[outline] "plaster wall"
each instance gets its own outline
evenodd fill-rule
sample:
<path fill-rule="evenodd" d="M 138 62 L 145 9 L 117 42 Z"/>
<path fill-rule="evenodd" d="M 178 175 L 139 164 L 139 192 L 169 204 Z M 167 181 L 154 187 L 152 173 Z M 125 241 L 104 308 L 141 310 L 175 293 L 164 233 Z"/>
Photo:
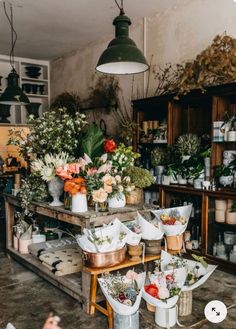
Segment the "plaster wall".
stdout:
<path fill-rule="evenodd" d="M 164 12 L 159 12 L 151 17 L 147 17 L 146 23 L 147 33 L 147 52 L 146 57 L 149 62 L 153 55 L 152 65 L 162 66 L 166 63 L 181 63 L 195 58 L 197 54 L 207 47 L 212 41 L 215 35 L 221 34 L 225 31 L 231 36 L 236 37 L 236 4 L 231 0 L 177 0 L 175 5 Z M 91 44 L 85 48 L 66 55 L 51 62 L 51 92 L 52 98 L 65 91 L 77 91 L 83 100 L 88 94 L 88 89 L 92 84 L 91 80 L 98 58 L 107 45 L 112 36 L 100 40 L 95 44 Z M 130 29 L 130 35 L 135 41 L 139 48 L 143 49 L 143 21 L 140 21 Z M 131 96 L 132 76 L 119 77 L 120 85 L 129 108 L 129 100 Z M 113 132 L 117 123 L 112 116 L 99 113 L 89 113 L 90 119 L 98 121 L 102 116 L 108 124 L 108 133 Z M 144 79 L 142 74 L 134 76 L 133 98 L 140 98 L 144 96 L 143 89 Z M 155 88 L 154 74 L 150 71 L 150 84 L 147 95 L 151 96 Z M 132 13 L 128 13 L 131 18 L 132 20 Z M 145 78 L 148 79 L 148 73 Z"/>

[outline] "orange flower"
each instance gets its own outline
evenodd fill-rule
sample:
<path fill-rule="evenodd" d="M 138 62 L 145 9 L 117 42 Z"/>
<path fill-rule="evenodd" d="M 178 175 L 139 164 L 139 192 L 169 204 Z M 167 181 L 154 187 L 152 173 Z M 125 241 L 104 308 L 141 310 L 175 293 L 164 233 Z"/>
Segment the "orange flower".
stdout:
<path fill-rule="evenodd" d="M 64 187 L 64 191 L 70 193 L 68 194 L 74 195 L 79 192 L 85 194 L 87 193 L 87 190 L 85 184 L 85 180 L 81 177 L 77 177 L 79 178 L 72 178 L 72 179 L 65 182 Z"/>

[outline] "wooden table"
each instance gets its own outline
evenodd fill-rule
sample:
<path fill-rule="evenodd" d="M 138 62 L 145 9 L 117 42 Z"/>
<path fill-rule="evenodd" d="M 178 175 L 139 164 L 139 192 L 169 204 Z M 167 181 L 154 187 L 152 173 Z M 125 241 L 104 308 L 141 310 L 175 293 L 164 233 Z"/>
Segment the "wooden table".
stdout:
<path fill-rule="evenodd" d="M 107 308 L 103 307 L 97 303 L 97 289 L 98 277 L 103 273 L 107 273 L 119 270 L 126 268 L 133 267 L 142 263 L 142 260 L 136 261 L 131 261 L 127 258 L 125 261 L 119 264 L 112 267 L 100 268 L 98 268 L 84 267 L 84 272 L 88 273 L 91 277 L 90 293 L 89 310 L 89 314 L 92 315 L 95 313 L 95 309 L 96 309 L 108 317 L 108 319 L 109 329 L 113 329 L 113 312 L 111 307 L 107 301 L 106 302 Z M 146 266 L 148 262 L 160 259 L 160 255 L 157 255 L 153 256 L 145 256 L 144 259 L 144 265 Z"/>
<path fill-rule="evenodd" d="M 5 194 L 6 222 L 6 249 L 8 254 L 22 264 L 70 295 L 74 298 L 83 303 L 84 309 L 89 310 L 90 290 L 91 276 L 89 272 L 83 271 L 81 276 L 79 273 L 68 275 L 61 277 L 57 277 L 44 266 L 43 266 L 39 260 L 30 254 L 24 255 L 13 249 L 13 244 L 12 240 L 13 234 L 14 216 L 15 208 L 20 206 L 20 199 L 10 194 Z M 50 206 L 46 203 L 33 202 L 30 206 L 30 210 L 35 213 L 56 219 L 60 221 L 72 224 L 81 228 L 89 228 L 91 224 L 98 226 L 110 223 L 113 219 L 118 218 L 122 221 L 128 221 L 134 219 L 138 210 L 142 213 L 148 212 L 148 210 L 141 210 L 143 207 L 135 207 L 131 206 L 118 209 L 110 209 L 107 213 L 96 212 L 92 209 L 85 213 L 74 213 L 61 207 L 54 207 Z"/>

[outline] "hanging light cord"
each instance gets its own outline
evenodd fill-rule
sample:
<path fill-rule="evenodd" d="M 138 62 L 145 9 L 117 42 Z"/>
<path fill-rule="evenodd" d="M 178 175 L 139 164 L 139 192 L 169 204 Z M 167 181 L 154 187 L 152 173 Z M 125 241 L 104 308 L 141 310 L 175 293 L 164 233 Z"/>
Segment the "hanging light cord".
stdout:
<path fill-rule="evenodd" d="M 10 60 L 10 64 L 13 70 L 14 68 L 14 50 L 17 39 L 17 33 L 14 28 L 13 21 L 13 8 L 11 3 L 10 6 L 10 16 L 8 13 L 6 8 L 6 4 L 5 1 L 3 2 L 4 10 L 5 14 L 10 25 L 11 29 L 11 43 Z"/>
<path fill-rule="evenodd" d="M 120 6 L 117 0 L 115 0 L 115 2 L 120 11 L 120 15 L 124 15 L 125 14 L 124 11 L 123 4 L 123 0 L 121 0 L 121 2 Z"/>

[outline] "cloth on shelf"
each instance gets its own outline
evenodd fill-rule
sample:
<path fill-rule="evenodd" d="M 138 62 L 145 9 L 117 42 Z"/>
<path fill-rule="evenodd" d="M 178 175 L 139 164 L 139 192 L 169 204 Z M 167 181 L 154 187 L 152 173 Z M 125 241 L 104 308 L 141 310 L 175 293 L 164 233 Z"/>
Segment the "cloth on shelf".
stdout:
<path fill-rule="evenodd" d="M 52 251 L 46 252 L 40 255 L 39 258 L 43 265 L 45 266 L 56 275 L 59 276 L 70 274 L 78 272 L 82 270 L 83 264 L 81 254 L 79 249 L 78 247 L 76 248 L 68 248 L 61 250 Z"/>
<path fill-rule="evenodd" d="M 75 239 L 74 238 L 66 237 L 68 238 L 63 238 L 44 242 L 31 244 L 28 248 L 30 253 L 36 257 L 38 257 L 42 254 L 49 251 L 61 250 L 67 248 L 74 248 L 78 246 L 78 245 Z"/>

